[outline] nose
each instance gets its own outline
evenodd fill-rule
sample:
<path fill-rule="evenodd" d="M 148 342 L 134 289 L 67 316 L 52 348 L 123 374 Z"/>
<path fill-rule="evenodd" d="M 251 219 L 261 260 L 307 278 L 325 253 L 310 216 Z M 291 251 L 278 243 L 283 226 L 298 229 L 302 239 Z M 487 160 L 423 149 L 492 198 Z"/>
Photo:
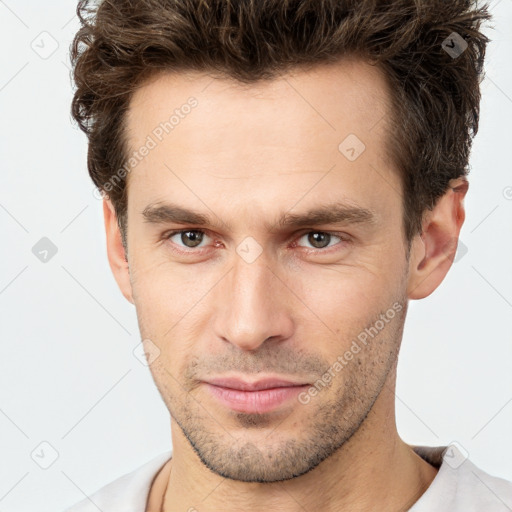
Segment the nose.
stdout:
<path fill-rule="evenodd" d="M 269 267 L 262 255 L 254 262 L 248 263 L 241 258 L 235 257 L 234 267 L 216 288 L 215 300 L 217 305 L 216 314 L 213 325 L 217 337 L 241 349 L 248 351 L 254 351 L 269 338 L 278 341 L 290 338 L 293 332 L 293 319 L 289 308 L 293 303 L 291 296 L 291 292 L 283 282 L 281 277 L 277 277 L 277 272 Z"/>

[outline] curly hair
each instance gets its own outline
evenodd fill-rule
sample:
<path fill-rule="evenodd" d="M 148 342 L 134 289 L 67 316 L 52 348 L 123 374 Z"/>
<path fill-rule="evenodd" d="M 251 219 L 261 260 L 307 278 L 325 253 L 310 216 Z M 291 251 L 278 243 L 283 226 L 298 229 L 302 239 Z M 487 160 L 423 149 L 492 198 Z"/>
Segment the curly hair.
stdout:
<path fill-rule="evenodd" d="M 132 95 L 150 76 L 167 71 L 203 71 L 249 84 L 262 80 L 270 80 L 295 68 L 339 61 L 345 56 L 355 55 L 381 68 L 390 86 L 392 114 L 388 121 L 389 155 L 402 181 L 403 224 L 405 239 L 410 242 L 415 234 L 421 233 L 423 216 L 447 190 L 451 179 L 467 175 L 472 140 L 478 129 L 480 92 L 486 46 L 489 40 L 481 31 L 481 24 L 491 18 L 487 5 L 479 6 L 477 0 L 108 0 L 99 1 L 80 0 L 77 9 L 81 25 L 70 48 L 76 89 L 72 103 L 72 115 L 88 138 L 88 171 L 95 185 L 112 200 L 125 242 L 127 197 L 125 174 L 112 185 L 111 178 L 127 159 L 124 123 Z"/>

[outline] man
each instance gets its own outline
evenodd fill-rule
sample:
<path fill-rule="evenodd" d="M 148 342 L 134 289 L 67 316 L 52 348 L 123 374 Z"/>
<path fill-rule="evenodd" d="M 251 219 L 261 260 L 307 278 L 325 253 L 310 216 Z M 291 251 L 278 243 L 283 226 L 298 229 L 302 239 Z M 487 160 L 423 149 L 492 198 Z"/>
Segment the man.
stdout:
<path fill-rule="evenodd" d="M 394 405 L 397 360 L 409 301 L 427 297 L 441 284 L 453 261 L 464 216 L 463 201 L 469 186 L 466 177 L 471 140 L 478 130 L 479 88 L 487 39 L 479 29 L 489 12 L 467 0 L 398 0 L 378 3 L 371 0 L 104 0 L 97 8 L 83 0 L 78 11 L 83 25 L 72 46 L 76 85 L 72 114 L 89 136 L 88 168 L 94 182 L 103 193 L 108 259 L 123 296 L 135 305 L 142 338 L 154 380 L 171 416 L 173 450 L 105 487 L 70 510 L 143 511 L 427 511 L 512 511 L 512 484 L 481 471 L 456 446 L 424 447 L 407 445 L 397 434 Z"/>

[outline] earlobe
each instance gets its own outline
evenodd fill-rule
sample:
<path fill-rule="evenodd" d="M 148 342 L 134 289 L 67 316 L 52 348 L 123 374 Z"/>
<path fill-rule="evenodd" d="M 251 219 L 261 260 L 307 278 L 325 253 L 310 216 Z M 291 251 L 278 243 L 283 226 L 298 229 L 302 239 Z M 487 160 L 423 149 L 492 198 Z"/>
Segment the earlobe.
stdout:
<path fill-rule="evenodd" d="M 469 185 L 465 178 L 458 178 L 450 181 L 450 188 L 438 201 L 433 209 L 427 213 L 424 220 L 422 233 L 416 236 L 412 242 L 409 263 L 409 275 L 407 293 L 409 299 L 419 299 L 427 297 L 440 285 L 452 265 L 456 253 L 460 230 L 463 224 L 465 217 L 463 201 L 468 189 Z"/>
<path fill-rule="evenodd" d="M 114 207 L 109 198 L 103 198 L 103 206 L 105 229 L 106 235 L 107 253 L 109 264 L 115 279 L 121 291 L 126 299 L 133 304 L 133 300 L 127 256 L 122 241 L 121 233 L 118 224 L 117 216 Z"/>

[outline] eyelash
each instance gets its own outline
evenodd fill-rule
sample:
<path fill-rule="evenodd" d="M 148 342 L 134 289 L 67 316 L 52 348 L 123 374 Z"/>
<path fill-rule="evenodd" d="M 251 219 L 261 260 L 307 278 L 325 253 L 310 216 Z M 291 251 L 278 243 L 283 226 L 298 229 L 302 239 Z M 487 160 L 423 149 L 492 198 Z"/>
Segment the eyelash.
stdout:
<path fill-rule="evenodd" d="M 298 239 L 312 233 L 319 233 L 334 236 L 340 239 L 340 242 L 333 245 L 318 249 L 300 246 L 304 250 L 309 253 L 322 253 L 326 254 L 331 252 L 337 245 L 350 243 L 351 239 L 346 234 L 327 231 L 315 230 L 309 230 L 299 235 Z M 188 228 L 190 229 L 175 230 L 165 233 L 162 237 L 163 240 L 168 241 L 173 235 L 189 232 L 201 233 L 208 236 L 207 232 L 203 230 Z M 198 249 L 192 248 L 182 249 L 181 246 L 177 246 L 174 250 L 180 253 L 189 255 L 193 253 L 199 253 L 204 247 Z M 293 247 L 296 247 L 296 242 L 293 242 Z"/>

